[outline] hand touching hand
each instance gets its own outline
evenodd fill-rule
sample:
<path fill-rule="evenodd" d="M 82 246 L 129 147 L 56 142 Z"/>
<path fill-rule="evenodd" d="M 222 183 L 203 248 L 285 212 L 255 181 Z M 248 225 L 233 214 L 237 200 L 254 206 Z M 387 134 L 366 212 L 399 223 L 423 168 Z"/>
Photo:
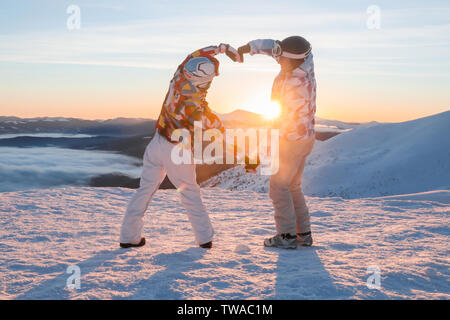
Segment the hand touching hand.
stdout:
<path fill-rule="evenodd" d="M 219 45 L 219 49 L 221 53 L 225 53 L 232 61 L 237 62 L 243 62 L 243 60 L 241 60 L 241 56 L 239 55 L 238 51 L 228 44 L 223 44 L 223 43 Z"/>

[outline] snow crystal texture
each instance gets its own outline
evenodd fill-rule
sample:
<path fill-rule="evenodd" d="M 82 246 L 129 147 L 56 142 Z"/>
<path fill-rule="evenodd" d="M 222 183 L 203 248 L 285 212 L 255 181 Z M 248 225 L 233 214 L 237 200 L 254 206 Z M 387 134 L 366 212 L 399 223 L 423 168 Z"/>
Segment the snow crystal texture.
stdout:
<path fill-rule="evenodd" d="M 274 234 L 272 205 L 266 194 L 249 191 L 234 192 L 218 189 L 203 189 L 202 193 L 216 231 L 213 250 L 199 249 L 194 242 L 192 232 L 175 190 L 158 190 L 146 214 L 144 232 L 148 243 L 142 248 L 120 249 L 118 243 L 120 225 L 126 205 L 134 191 L 120 188 L 72 188 L 0 193 L 0 299 L 349 299 L 382 299 L 403 298 L 450 299 L 449 270 L 449 220 L 450 192 L 447 190 L 393 197 L 352 199 L 307 197 L 312 215 L 313 247 L 290 250 L 267 249 L 262 246 L 263 239 Z M 81 271 L 80 289 L 69 289 L 67 267 L 77 265 Z M 369 289 L 366 282 L 369 276 L 367 269 L 372 266 L 380 268 L 381 284 L 380 289 Z"/>

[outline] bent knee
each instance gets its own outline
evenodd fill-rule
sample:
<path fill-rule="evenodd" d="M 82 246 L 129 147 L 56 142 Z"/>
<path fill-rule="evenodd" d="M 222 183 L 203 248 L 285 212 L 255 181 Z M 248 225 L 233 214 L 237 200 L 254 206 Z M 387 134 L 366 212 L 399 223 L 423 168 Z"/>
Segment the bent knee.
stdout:
<path fill-rule="evenodd" d="M 177 188 L 176 190 L 181 194 L 189 194 L 196 193 L 200 194 L 200 187 L 197 183 L 193 184 L 192 183 L 190 184 L 180 184 Z"/>

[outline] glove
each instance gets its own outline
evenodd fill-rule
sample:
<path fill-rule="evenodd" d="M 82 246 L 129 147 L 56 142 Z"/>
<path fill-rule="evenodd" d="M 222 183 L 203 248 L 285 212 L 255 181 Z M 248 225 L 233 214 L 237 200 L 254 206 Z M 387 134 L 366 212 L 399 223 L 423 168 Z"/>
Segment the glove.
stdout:
<path fill-rule="evenodd" d="M 260 160 L 258 155 L 257 159 L 257 163 L 253 164 L 250 164 L 250 160 L 248 156 L 245 156 L 245 167 L 246 172 L 251 173 L 256 173 L 256 170 L 259 165 L 260 165 Z"/>
<path fill-rule="evenodd" d="M 228 44 L 223 44 L 222 42 L 219 46 L 219 49 L 220 53 L 224 53 L 234 62 L 243 62 L 240 55 L 239 55 L 238 51 Z"/>
<path fill-rule="evenodd" d="M 240 57 L 240 59 L 243 63 L 244 61 L 244 57 L 243 55 L 247 53 L 250 53 L 251 49 L 250 45 L 248 44 L 245 45 L 238 48 L 238 53 Z"/>

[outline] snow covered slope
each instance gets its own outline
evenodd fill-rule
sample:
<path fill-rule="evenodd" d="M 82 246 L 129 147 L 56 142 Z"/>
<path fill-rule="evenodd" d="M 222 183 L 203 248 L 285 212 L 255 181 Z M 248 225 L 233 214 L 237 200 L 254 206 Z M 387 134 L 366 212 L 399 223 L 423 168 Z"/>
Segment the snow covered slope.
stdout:
<path fill-rule="evenodd" d="M 271 203 L 266 194 L 249 191 L 235 192 L 218 189 L 203 189 L 203 196 L 216 230 L 215 247 L 209 251 L 196 247 L 186 216 L 182 211 L 176 190 L 158 190 L 146 216 L 144 232 L 149 244 L 142 248 L 125 250 L 118 247 L 119 228 L 126 204 L 134 191 L 120 188 L 60 188 L 62 189 L 21 191 L 0 194 L 0 299 L 110 299 L 114 298 L 141 299 L 342 299 L 346 298 L 379 299 L 402 298 L 450 299 L 449 270 L 449 219 L 450 191 L 442 191 L 393 197 L 346 200 L 339 198 L 307 198 L 311 209 L 315 246 L 293 250 L 264 249 L 262 239 L 274 233 Z M 67 289 L 67 280 L 74 274 L 65 272 L 70 265 L 79 266 L 81 274 L 80 289 Z M 381 289 L 368 289 L 367 282 L 369 268 L 379 267 L 381 277 Z"/>
<path fill-rule="evenodd" d="M 436 115 L 411 121 L 399 123 L 369 123 L 343 133 L 323 142 L 317 141 L 313 151 L 308 160 L 304 175 L 303 186 L 306 194 L 316 196 L 339 196 L 347 198 L 388 195 L 421 192 L 438 189 L 450 189 L 450 110 Z M 264 177 L 245 174 L 241 167 L 236 167 L 224 172 L 204 183 L 203 186 L 215 186 L 233 190 L 252 190 L 260 192 L 268 192 L 268 177 Z"/>

